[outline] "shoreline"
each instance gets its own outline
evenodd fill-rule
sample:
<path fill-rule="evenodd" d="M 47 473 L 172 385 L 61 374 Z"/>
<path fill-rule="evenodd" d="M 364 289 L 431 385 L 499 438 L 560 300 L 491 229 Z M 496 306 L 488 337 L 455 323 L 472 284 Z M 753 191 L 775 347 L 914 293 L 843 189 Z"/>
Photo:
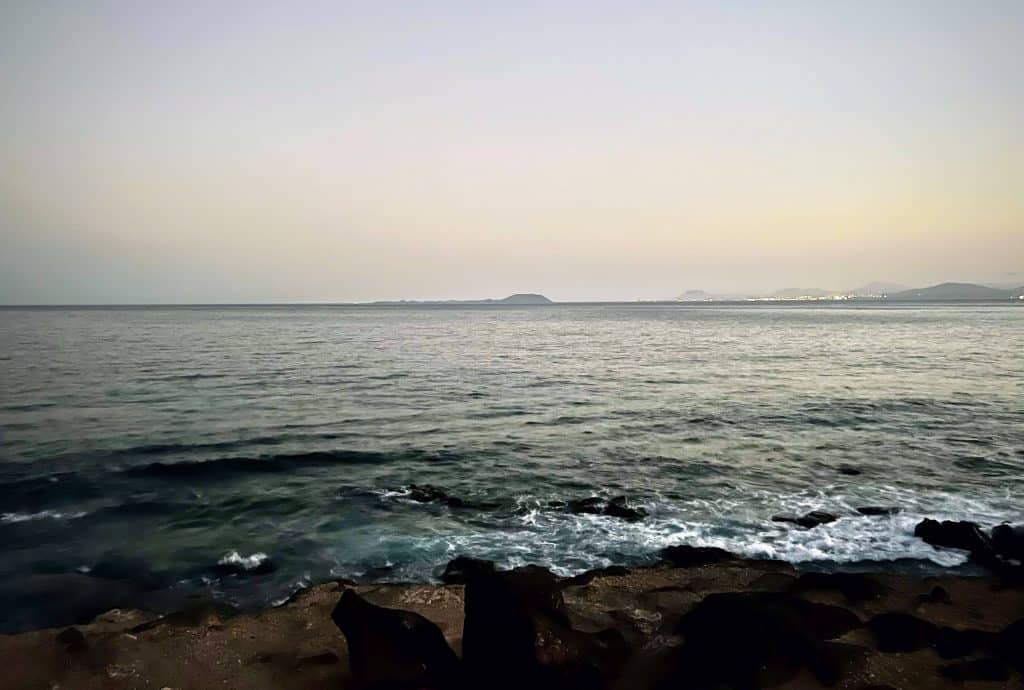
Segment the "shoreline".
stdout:
<path fill-rule="evenodd" d="M 531 613 L 575 643 L 612 631 L 622 650 L 622 662 L 609 671 L 594 650 L 581 654 L 582 661 L 597 663 L 606 675 L 596 687 L 661 688 L 675 657 L 695 635 L 680 633 L 680 627 L 725 595 L 740 597 L 744 607 L 770 596 L 800 606 L 827 606 L 853 621 L 838 635 L 814 643 L 844 653 L 827 684 L 813 665 L 785 657 L 791 650 L 773 651 L 769 660 L 783 680 L 769 687 L 1024 688 L 1024 645 L 1008 653 L 1007 640 L 1024 634 L 1024 580 L 1017 565 L 978 575 L 908 576 L 880 570 L 860 573 L 807 571 L 781 561 L 747 559 L 713 548 L 678 546 L 663 550 L 657 564 L 631 568 L 612 566 L 561 579 L 534 565 L 497 573 L 489 562 L 459 557 L 447 565 L 444 584 L 325 582 L 297 591 L 280 605 L 245 611 L 234 610 L 207 599 L 195 599 L 166 616 L 135 609 L 114 608 L 81 625 L 0 635 L 0 656 L 9 660 L 0 688 L 66 688 L 273 688 L 356 687 L 349 651 L 352 641 L 332 623 L 332 612 L 346 590 L 371 604 L 418 614 L 437 627 L 455 655 L 462 658 L 467 587 L 522 577 L 534 589 L 538 578 L 562 601 L 556 614 Z M 385 652 L 366 653 L 363 641 L 361 656 L 381 661 Z M 772 620 L 788 616 L 772 609 Z M 723 631 L 702 631 L 700 639 Z M 729 615 L 750 615 L 743 608 Z M 733 656 L 757 652 L 740 649 Z"/>

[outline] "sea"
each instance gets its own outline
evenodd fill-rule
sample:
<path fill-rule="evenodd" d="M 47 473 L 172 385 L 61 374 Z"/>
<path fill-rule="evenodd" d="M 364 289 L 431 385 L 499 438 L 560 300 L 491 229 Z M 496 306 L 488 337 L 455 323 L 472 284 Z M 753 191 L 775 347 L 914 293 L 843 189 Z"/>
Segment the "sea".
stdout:
<path fill-rule="evenodd" d="M 0 585 L 54 572 L 144 581 L 150 588 L 202 592 L 240 607 L 279 603 L 303 586 L 330 579 L 433 582 L 457 554 L 492 559 L 502 566 L 538 563 L 566 575 L 601 566 L 650 563 L 669 544 L 718 546 L 746 556 L 782 559 L 810 568 L 921 567 L 939 570 L 965 568 L 966 553 L 935 549 L 912 535 L 922 517 L 971 520 L 986 525 L 1024 520 L 1024 308 L 1006 304 L 635 304 L 386 306 L 217 306 L 0 309 Z M 639 520 L 572 512 L 566 502 L 591 496 L 622 497 L 648 515 Z M 809 530 L 771 518 L 815 510 L 834 512 L 836 521 Z M 433 485 L 455 500 L 413 501 L 411 485 Z M 864 505 L 899 509 L 892 515 L 861 516 Z"/>

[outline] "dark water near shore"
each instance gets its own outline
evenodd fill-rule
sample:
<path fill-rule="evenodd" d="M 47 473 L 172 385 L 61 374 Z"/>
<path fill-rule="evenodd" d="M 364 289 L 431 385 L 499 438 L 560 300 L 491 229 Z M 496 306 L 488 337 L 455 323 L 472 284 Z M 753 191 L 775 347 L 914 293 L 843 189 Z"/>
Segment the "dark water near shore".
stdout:
<path fill-rule="evenodd" d="M 959 552 L 935 550 L 912 537 L 913 526 L 924 515 L 992 523 L 1020 519 L 1024 484 L 1024 308 L 994 305 L 860 306 L 732 306 L 561 305 L 548 307 L 396 308 L 312 307 L 0 309 L 0 582 L 39 572 L 87 571 L 103 563 L 154 571 L 162 586 L 212 588 L 233 602 L 273 601 L 307 582 L 336 576 L 429 580 L 456 553 L 493 558 L 505 564 L 542 563 L 567 573 L 605 564 L 642 561 L 663 546 L 676 543 L 718 545 L 745 554 L 824 563 L 917 558 L 952 567 L 964 560 Z M 643 522 L 569 513 L 549 502 L 592 495 L 626 495 L 651 513 Z M 409 483 L 434 483 L 470 503 L 466 508 L 414 503 L 404 496 Z M 843 517 L 809 531 L 771 522 L 774 513 L 827 509 Z M 896 517 L 856 517 L 855 506 L 900 506 Z M 243 570 L 264 560 L 274 571 L 226 574 L 214 568 L 223 559 Z M 858 477 L 839 473 L 843 464 L 862 470 Z"/>

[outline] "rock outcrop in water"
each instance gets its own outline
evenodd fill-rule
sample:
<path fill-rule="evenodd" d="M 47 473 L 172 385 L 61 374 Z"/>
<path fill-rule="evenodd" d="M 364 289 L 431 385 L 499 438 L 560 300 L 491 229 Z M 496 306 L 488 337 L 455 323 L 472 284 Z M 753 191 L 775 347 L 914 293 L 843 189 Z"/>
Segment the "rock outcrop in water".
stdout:
<path fill-rule="evenodd" d="M 626 496 L 616 496 L 609 500 L 596 496 L 570 500 L 567 505 L 569 512 L 579 514 L 592 514 L 609 516 L 631 521 L 640 520 L 647 516 L 647 512 L 644 508 L 631 506 Z"/>

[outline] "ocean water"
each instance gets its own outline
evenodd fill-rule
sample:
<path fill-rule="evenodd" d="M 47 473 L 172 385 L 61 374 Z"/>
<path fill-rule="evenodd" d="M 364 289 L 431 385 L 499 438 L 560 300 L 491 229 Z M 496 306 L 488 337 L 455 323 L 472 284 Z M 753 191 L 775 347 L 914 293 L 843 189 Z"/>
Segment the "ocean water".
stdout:
<path fill-rule="evenodd" d="M 914 524 L 924 516 L 975 520 L 987 524 L 1024 519 L 1024 307 L 973 305 L 561 305 L 537 307 L 265 307 L 0 309 L 0 583 L 35 573 L 86 572 L 148 578 L 167 589 L 207 591 L 239 604 L 277 601 L 304 584 L 332 577 L 429 581 L 458 553 L 493 559 L 505 565 L 540 563 L 566 574 L 614 563 L 642 563 L 671 543 L 709 545 L 821 567 L 912 558 L 939 568 L 961 565 L 965 553 L 935 550 L 912 536 Z M 592 495 L 624 496 L 650 513 L 642 522 L 571 513 L 556 502 Z M 831 510 L 841 519 L 811 530 L 771 521 L 773 514 Z M 468 503 L 464 508 L 409 500 L 412 483 L 437 485 Z M 854 509 L 865 504 L 900 507 L 895 517 L 862 517 Z"/>

